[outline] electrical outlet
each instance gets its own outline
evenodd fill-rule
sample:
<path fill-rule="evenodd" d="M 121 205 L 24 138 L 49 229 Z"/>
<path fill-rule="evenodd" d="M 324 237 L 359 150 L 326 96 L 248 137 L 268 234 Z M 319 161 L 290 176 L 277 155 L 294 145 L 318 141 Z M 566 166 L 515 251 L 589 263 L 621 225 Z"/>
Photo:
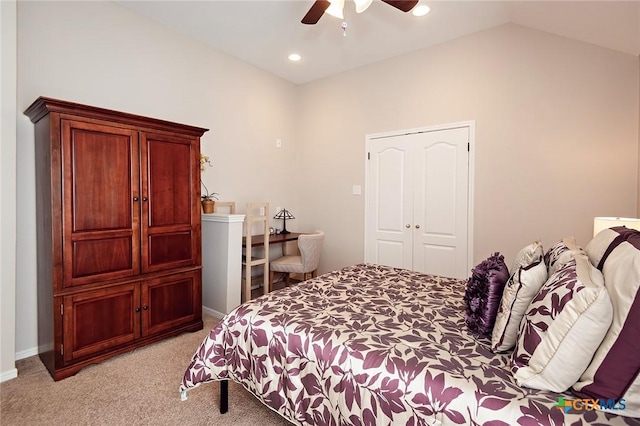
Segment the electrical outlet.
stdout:
<path fill-rule="evenodd" d="M 276 139 L 276 148 L 282 148 L 282 140 L 280 139 Z"/>
<path fill-rule="evenodd" d="M 357 196 L 361 195 L 362 191 L 361 186 L 359 185 L 354 185 L 352 188 L 352 195 L 356 195 Z"/>

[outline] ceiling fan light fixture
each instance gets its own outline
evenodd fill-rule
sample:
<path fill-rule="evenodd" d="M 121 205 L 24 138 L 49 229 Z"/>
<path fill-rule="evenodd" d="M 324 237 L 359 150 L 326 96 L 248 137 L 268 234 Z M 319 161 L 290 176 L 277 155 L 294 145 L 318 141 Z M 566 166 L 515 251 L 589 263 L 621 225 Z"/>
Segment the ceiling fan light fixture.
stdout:
<path fill-rule="evenodd" d="M 417 5 L 412 9 L 412 13 L 414 16 L 419 17 L 427 15 L 430 11 L 430 7 L 426 5 Z"/>
<path fill-rule="evenodd" d="M 325 11 L 325 13 L 340 19 L 344 19 L 343 11 L 344 7 L 344 0 L 329 0 L 330 4 L 330 5 Z"/>
<path fill-rule="evenodd" d="M 354 0 L 355 4 L 356 11 L 357 13 L 361 13 L 365 11 L 371 4 L 373 0 Z"/>

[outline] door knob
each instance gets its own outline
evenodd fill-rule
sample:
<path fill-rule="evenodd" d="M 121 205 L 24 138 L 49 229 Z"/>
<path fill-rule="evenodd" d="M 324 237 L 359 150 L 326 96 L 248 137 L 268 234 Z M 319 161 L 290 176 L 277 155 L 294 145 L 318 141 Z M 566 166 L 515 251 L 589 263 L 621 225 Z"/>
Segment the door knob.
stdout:
<path fill-rule="evenodd" d="M 418 224 L 414 226 L 416 227 L 414 228 L 419 229 L 420 227 L 420 225 Z"/>

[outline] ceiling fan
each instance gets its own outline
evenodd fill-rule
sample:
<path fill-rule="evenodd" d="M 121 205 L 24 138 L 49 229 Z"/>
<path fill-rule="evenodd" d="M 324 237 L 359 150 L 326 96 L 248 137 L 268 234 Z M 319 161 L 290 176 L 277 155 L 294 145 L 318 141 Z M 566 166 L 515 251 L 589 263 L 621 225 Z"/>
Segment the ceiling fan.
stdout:
<path fill-rule="evenodd" d="M 302 20 L 301 23 L 311 25 L 316 24 L 325 12 L 333 16 L 343 19 L 344 0 L 316 0 Z M 418 0 L 382 0 L 383 2 L 404 12 L 410 11 L 418 2 Z M 369 7 L 373 0 L 354 0 L 356 7 L 356 12 L 361 13 Z"/>

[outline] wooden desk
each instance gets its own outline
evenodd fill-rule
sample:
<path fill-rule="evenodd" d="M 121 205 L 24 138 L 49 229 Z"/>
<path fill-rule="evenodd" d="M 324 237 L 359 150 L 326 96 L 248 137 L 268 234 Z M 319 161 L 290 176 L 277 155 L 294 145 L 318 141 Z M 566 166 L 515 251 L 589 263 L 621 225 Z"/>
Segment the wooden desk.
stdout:
<path fill-rule="evenodd" d="M 285 242 L 297 240 L 302 233 L 294 233 L 292 232 L 287 234 L 277 234 L 269 235 L 269 244 L 285 243 Z M 264 235 L 261 234 L 257 235 L 253 235 L 251 239 L 251 247 L 262 246 L 264 243 Z M 242 244 L 243 247 L 246 247 L 246 237 L 243 237 Z"/>

